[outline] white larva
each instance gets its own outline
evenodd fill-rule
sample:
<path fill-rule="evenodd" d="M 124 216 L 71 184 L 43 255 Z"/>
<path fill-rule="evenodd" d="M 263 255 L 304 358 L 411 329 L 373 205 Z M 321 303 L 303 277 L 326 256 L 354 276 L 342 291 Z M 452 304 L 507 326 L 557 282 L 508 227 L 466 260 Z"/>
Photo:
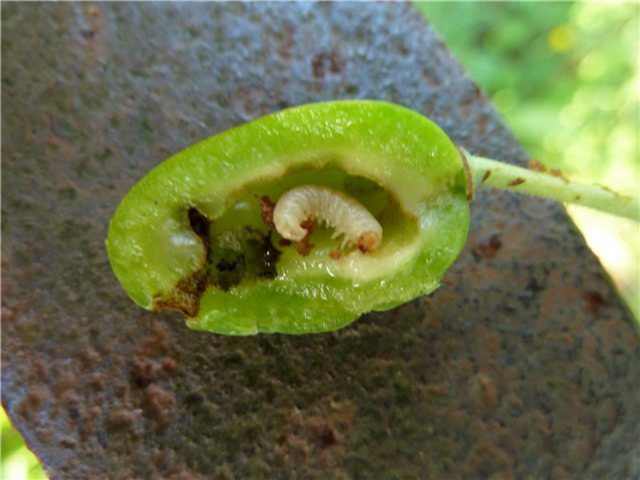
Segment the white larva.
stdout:
<path fill-rule="evenodd" d="M 335 230 L 332 239 L 344 234 L 342 246 L 349 245 L 357 246 L 362 252 L 371 252 L 379 247 L 382 237 L 382 227 L 369 211 L 357 201 L 344 193 L 325 186 L 311 185 L 302 185 L 294 188 L 284 193 L 278 200 L 273 213 L 273 221 L 279 234 L 290 241 L 302 241 L 308 233 L 300 224 L 310 219 L 323 223 Z"/>

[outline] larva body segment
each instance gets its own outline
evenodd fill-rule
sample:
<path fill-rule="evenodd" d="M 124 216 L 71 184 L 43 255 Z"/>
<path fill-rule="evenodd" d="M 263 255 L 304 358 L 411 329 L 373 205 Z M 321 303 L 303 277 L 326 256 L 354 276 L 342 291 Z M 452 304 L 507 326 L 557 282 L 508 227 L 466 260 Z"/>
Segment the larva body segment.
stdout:
<path fill-rule="evenodd" d="M 355 245 L 363 252 L 371 252 L 379 247 L 382 237 L 382 227 L 372 214 L 362 205 L 351 197 L 339 191 L 325 186 L 313 185 L 303 185 L 289 190 L 280 197 L 273 212 L 273 219 L 276 229 L 284 238 L 294 241 L 300 241 L 309 233 L 300 225 L 307 220 L 312 219 L 334 229 L 333 239 L 344 234 L 342 245 Z"/>

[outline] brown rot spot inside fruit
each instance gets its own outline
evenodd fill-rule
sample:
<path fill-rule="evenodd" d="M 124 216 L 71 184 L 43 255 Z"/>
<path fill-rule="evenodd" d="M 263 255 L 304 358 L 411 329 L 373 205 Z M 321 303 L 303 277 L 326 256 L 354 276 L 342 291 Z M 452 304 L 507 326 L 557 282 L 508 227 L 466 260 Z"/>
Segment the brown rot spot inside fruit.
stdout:
<path fill-rule="evenodd" d="M 189 317 L 194 317 L 198 314 L 200 301 L 201 297 L 208 285 L 207 279 L 202 269 L 192 275 L 182 280 L 177 284 L 172 293 L 168 298 L 156 297 L 154 306 L 156 310 L 176 310 Z"/>
<path fill-rule="evenodd" d="M 511 181 L 507 184 L 507 186 L 512 187 L 514 187 L 522 184 L 525 183 L 525 179 L 523 178 L 519 177 Z"/>
<path fill-rule="evenodd" d="M 281 252 L 275 248 L 272 242 L 270 232 L 269 235 L 265 236 L 261 245 L 262 261 L 261 267 L 257 273 L 259 277 L 266 278 L 275 278 L 277 275 L 276 264 L 281 254 Z"/>
<path fill-rule="evenodd" d="M 187 215 L 189 222 L 191 228 L 202 241 L 206 244 L 208 241 L 209 233 L 210 221 L 207 217 L 194 207 L 188 209 Z"/>
<path fill-rule="evenodd" d="M 276 229 L 273 220 L 273 212 L 276 204 L 266 195 L 265 195 L 260 198 L 260 207 L 262 215 L 262 219 L 265 224 L 272 229 Z"/>
<path fill-rule="evenodd" d="M 317 225 L 314 220 L 308 219 L 301 223 L 300 226 L 308 232 L 306 234 L 304 238 L 298 242 L 296 242 L 294 246 L 300 255 L 305 256 L 309 255 L 314 247 L 314 245 L 310 243 L 310 238 L 314 231 Z"/>
<path fill-rule="evenodd" d="M 205 248 L 205 263 L 211 260 L 211 247 L 209 233 L 211 222 L 207 217 L 194 207 L 190 207 L 187 212 L 187 216 L 190 227 L 200 240 Z"/>
<path fill-rule="evenodd" d="M 343 254 L 343 252 L 337 249 L 330 252 L 330 257 L 335 260 L 342 258 Z"/>
<path fill-rule="evenodd" d="M 155 309 L 170 309 L 179 311 L 189 317 L 194 317 L 198 315 L 201 297 L 208 288 L 217 288 L 226 292 L 244 281 L 259 279 L 271 279 L 277 276 L 276 265 L 281 253 L 273 245 L 270 231 L 267 235 L 248 226 L 216 235 L 210 233 L 211 221 L 195 208 L 191 207 L 187 211 L 189 226 L 201 241 L 205 249 L 204 261 L 198 270 L 178 282 L 169 295 L 155 297 L 154 302 Z"/>
<path fill-rule="evenodd" d="M 481 182 L 482 183 L 484 183 L 491 175 L 491 170 L 487 170 L 483 176 Z"/>
<path fill-rule="evenodd" d="M 200 298 L 210 283 L 206 275 L 207 263 L 211 260 L 212 252 L 209 234 L 211 222 L 208 218 L 195 207 L 190 207 L 187 211 L 187 218 L 191 229 L 198 237 L 205 248 L 205 256 L 203 264 L 200 269 L 195 272 L 191 275 L 179 281 L 170 295 L 166 297 L 157 296 L 154 300 L 154 308 L 157 310 L 170 309 L 179 311 L 185 315 L 191 317 L 196 316 L 199 310 L 199 306 Z"/>
<path fill-rule="evenodd" d="M 246 269 L 245 255 L 241 254 L 225 249 L 222 253 L 216 252 L 215 258 L 212 263 L 214 266 L 209 268 L 208 276 L 211 280 L 211 284 L 214 285 L 224 291 L 227 291 L 234 286 L 239 284 Z"/>

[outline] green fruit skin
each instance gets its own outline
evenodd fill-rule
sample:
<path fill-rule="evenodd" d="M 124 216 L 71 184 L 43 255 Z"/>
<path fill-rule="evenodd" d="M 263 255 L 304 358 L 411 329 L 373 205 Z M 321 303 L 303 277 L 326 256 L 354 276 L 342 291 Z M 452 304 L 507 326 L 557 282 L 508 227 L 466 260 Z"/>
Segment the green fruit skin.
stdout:
<path fill-rule="evenodd" d="M 291 108 L 215 135 L 179 153 L 157 166 L 135 185 L 123 199 L 110 223 L 106 244 L 113 271 L 128 295 L 143 308 L 154 309 L 156 298 L 170 296 L 177 283 L 195 272 L 204 263 L 205 247 L 189 226 L 185 211 L 194 206 L 213 223 L 232 207 L 249 184 L 276 184 L 294 169 L 337 167 L 349 175 L 367 177 L 394 195 L 405 215 L 415 223 L 415 233 L 407 236 L 405 244 L 397 242 L 368 255 L 356 251 L 337 261 L 322 250 L 303 258 L 289 248 L 278 261 L 276 278 L 250 280 L 224 291 L 211 286 L 202 295 L 197 315 L 186 320 L 190 328 L 231 335 L 247 335 L 265 331 L 298 334 L 330 331 L 346 326 L 367 311 L 386 310 L 434 290 L 464 246 L 469 226 L 469 205 L 465 193 L 464 170 L 458 150 L 436 124 L 407 108 L 385 102 L 364 100 L 327 102 Z M 393 237 L 383 231 L 383 241 Z"/>

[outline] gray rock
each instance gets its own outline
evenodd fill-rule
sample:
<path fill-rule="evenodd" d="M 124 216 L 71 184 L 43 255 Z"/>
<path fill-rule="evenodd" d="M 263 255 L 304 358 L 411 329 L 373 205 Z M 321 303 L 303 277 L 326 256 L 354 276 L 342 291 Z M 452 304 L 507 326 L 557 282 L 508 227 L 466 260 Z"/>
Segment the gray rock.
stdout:
<path fill-rule="evenodd" d="M 624 308 L 598 262 L 559 205 L 504 193 L 480 194 L 473 204 L 472 228 L 467 246 L 437 292 L 389 312 L 367 315 L 348 328 L 329 334 L 297 337 L 277 335 L 233 338 L 189 331 L 178 313 L 146 313 L 128 299 L 110 270 L 104 244 L 109 219 L 123 194 L 154 165 L 198 140 L 261 115 L 300 103 L 343 98 L 376 98 L 404 104 L 434 119 L 460 145 L 476 153 L 522 163 L 527 157 L 490 104 L 410 4 L 287 3 L 215 4 L 171 3 L 5 4 L 2 10 L 2 248 L 3 268 L 2 403 L 53 479 L 108 478 L 565 478 L 638 477 L 638 338 L 629 312 Z"/>

